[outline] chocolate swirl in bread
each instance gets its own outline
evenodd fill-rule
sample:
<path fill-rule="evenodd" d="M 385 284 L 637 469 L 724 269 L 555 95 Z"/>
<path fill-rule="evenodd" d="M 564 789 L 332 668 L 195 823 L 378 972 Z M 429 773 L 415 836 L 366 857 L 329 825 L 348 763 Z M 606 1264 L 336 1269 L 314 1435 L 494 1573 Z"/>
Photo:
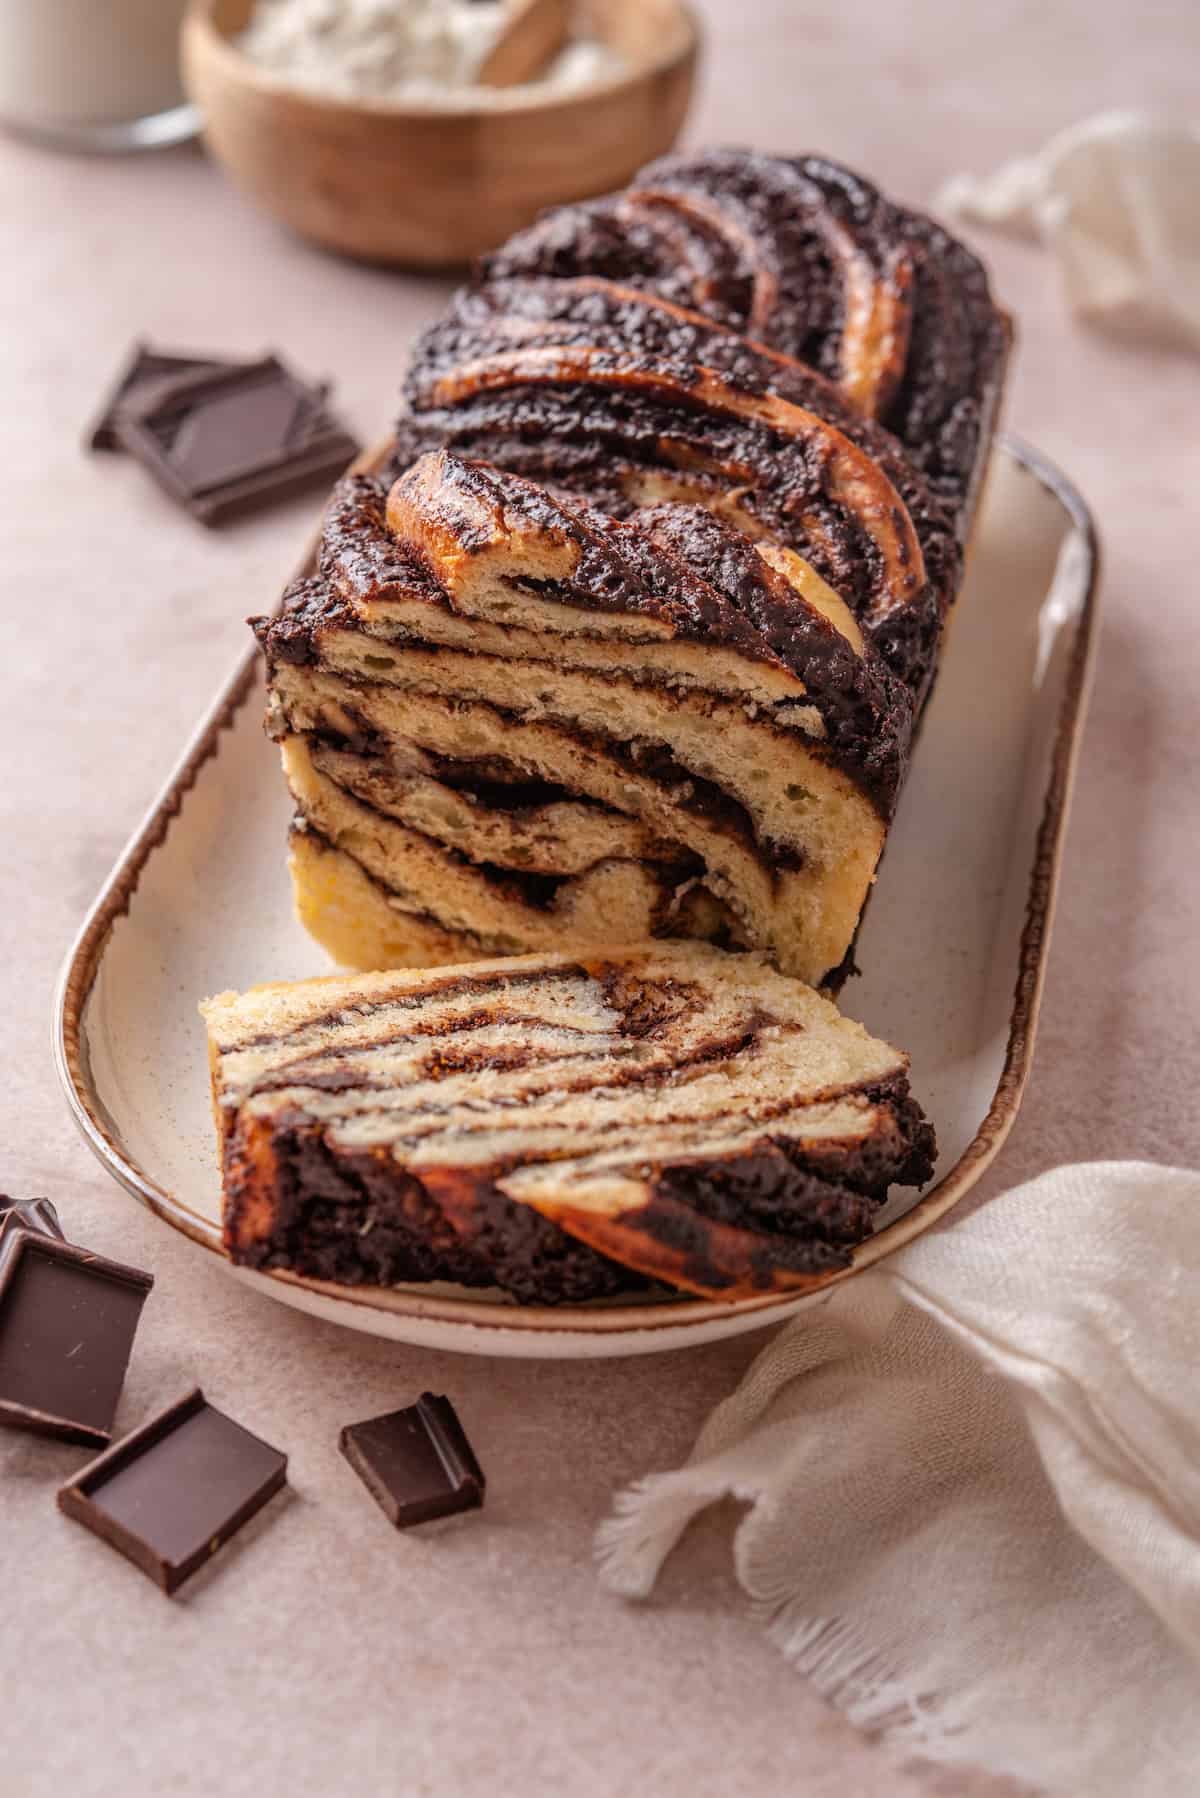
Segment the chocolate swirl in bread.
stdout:
<path fill-rule="evenodd" d="M 991 430 L 1008 347 L 1008 322 L 992 302 L 985 271 L 973 254 L 930 219 L 892 203 L 860 176 L 820 156 L 786 158 L 735 150 L 711 150 L 652 163 L 620 194 L 550 212 L 486 260 L 485 276 L 601 277 L 650 291 L 824 372 L 856 410 L 889 426 L 955 514 L 965 537 Z"/>
<path fill-rule="evenodd" d="M 343 482 L 328 517 L 317 576 L 296 586 L 276 620 L 259 622 L 270 674 L 272 717 L 301 824 L 292 848 L 303 919 L 345 966 L 406 965 L 453 956 L 608 942 L 615 928 L 631 936 L 694 935 L 768 949 L 783 969 L 815 982 L 843 963 L 871 882 L 909 753 L 914 696 L 873 647 L 850 609 L 802 559 L 768 540 L 756 543 L 704 508 L 665 501 L 626 522 L 512 474 L 442 453 L 422 457 L 390 490 L 364 476 Z"/>
<path fill-rule="evenodd" d="M 498 1285 L 522 1302 L 558 1303 L 610 1295 L 649 1279 L 692 1293 L 730 1299 L 773 1290 L 799 1289 L 846 1265 L 892 1183 L 920 1183 L 930 1172 L 933 1136 L 908 1091 L 906 1060 L 808 989 L 768 971 L 757 957 L 729 957 L 700 945 L 666 945 L 580 956 L 549 955 L 414 974 L 375 974 L 253 989 L 205 1003 L 224 1176 L 226 1248 L 237 1263 L 350 1283 L 447 1279 L 471 1286 Z"/>

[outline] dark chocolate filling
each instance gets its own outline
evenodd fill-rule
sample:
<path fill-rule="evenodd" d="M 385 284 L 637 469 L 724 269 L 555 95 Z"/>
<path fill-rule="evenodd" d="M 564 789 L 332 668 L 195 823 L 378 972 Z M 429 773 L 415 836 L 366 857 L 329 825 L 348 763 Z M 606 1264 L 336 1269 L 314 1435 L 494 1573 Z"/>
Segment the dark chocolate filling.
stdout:
<path fill-rule="evenodd" d="M 379 1285 L 444 1280 L 472 1287 L 497 1285 L 522 1302 L 575 1303 L 643 1286 L 647 1283 L 573 1239 L 529 1207 L 512 1204 L 484 1178 L 473 1188 L 474 1227 L 470 1244 L 465 1243 L 421 1181 L 389 1158 L 364 1151 L 331 1153 L 320 1128 L 298 1112 L 281 1116 L 272 1133 L 278 1175 L 273 1196 L 275 1223 L 270 1239 L 254 1244 L 243 1258 L 246 1265 L 263 1268 L 277 1267 L 346 1285 Z"/>
<path fill-rule="evenodd" d="M 576 743 L 633 774 L 666 788 L 672 805 L 690 813 L 739 842 L 770 871 L 796 870 L 804 865 L 804 853 L 798 846 L 781 843 L 761 835 L 746 808 L 715 784 L 691 773 L 662 745 L 605 738 L 575 728 L 568 720 L 550 720 Z M 323 722 L 315 736 L 364 757 L 374 754 L 386 762 L 387 746 L 375 735 L 362 744 L 347 739 Z M 477 762 L 437 755 L 438 779 L 446 769 L 460 771 L 450 783 L 459 791 L 479 796 L 475 773 Z M 495 758 L 484 761 L 483 791 L 491 785 Z M 489 709 L 505 720 L 519 722 L 518 715 L 488 702 Z M 576 803 L 588 798 L 563 785 L 560 791 Z M 691 852 L 679 845 L 679 860 L 688 861 Z M 339 677 L 353 686 L 358 678 L 341 673 Z"/>
<path fill-rule="evenodd" d="M 543 874 L 508 868 L 485 862 L 474 862 L 449 845 L 426 839 L 454 864 L 467 868 L 487 881 L 500 895 L 535 912 L 552 912 L 563 889 L 568 887 L 580 876 Z M 383 893 L 402 901 L 398 910 L 477 946 L 481 954 L 487 952 L 487 938 L 411 905 L 411 894 L 395 888 L 375 872 L 367 868 L 351 850 L 313 825 L 306 817 L 301 817 L 297 828 L 354 863 L 364 877 Z M 687 859 L 684 851 L 679 861 L 652 864 L 662 886 L 652 934 L 670 936 L 673 917 L 670 901 L 675 888 L 698 876 L 703 867 L 698 858 Z"/>
<path fill-rule="evenodd" d="M 807 753 L 847 771 L 886 821 L 892 813 L 907 761 L 905 747 L 910 730 L 910 702 L 906 692 L 881 667 L 857 667 L 854 652 L 829 645 L 827 688 L 796 702 L 817 709 L 828 734 L 824 739 L 801 739 Z M 596 753 L 672 788 L 670 801 L 721 827 L 781 867 L 802 867 L 802 849 L 765 838 L 744 806 L 714 782 L 688 770 L 661 744 L 625 743 L 578 728 L 570 718 L 542 714 L 552 725 Z M 270 662 L 320 663 L 320 636 L 307 636 L 303 614 L 298 621 L 261 620 L 261 641 Z M 330 745 L 366 755 L 387 755 L 387 744 L 364 718 L 352 738 L 325 720 L 316 733 Z M 388 682 L 347 669 L 332 669 L 349 693 Z M 475 763 L 464 760 L 462 777 L 445 783 L 475 790 Z M 490 700 L 481 702 L 502 717 L 521 717 Z M 444 645 L 420 643 L 421 653 L 437 656 Z M 564 593 L 561 583 L 539 583 L 544 593 Z M 554 782 L 532 781 L 528 791 L 554 788 Z M 354 717 L 353 697 L 339 701 L 348 716 Z M 662 515 L 692 511 L 683 507 L 663 507 Z M 666 533 L 676 523 L 665 516 L 658 521 Z M 487 768 L 479 768 L 479 780 L 491 785 Z M 560 790 L 581 803 L 588 796 Z M 472 654 L 456 646 L 452 654 Z"/>

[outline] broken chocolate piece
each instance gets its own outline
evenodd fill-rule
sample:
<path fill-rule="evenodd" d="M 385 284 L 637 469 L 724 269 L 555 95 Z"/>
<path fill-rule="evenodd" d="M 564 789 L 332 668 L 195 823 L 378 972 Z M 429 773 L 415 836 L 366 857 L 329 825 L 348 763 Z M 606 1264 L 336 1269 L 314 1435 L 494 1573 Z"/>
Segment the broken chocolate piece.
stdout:
<path fill-rule="evenodd" d="M 0 1245 L 16 1231 L 20 1229 L 62 1240 L 66 1240 L 54 1206 L 49 1199 L 42 1197 L 18 1202 L 0 1193 Z"/>
<path fill-rule="evenodd" d="M 487 1482 L 449 1399 L 427 1392 L 413 1406 L 342 1429 L 339 1448 L 394 1526 L 400 1530 L 482 1506 Z"/>
<path fill-rule="evenodd" d="M 108 1443 L 142 1308 L 153 1283 L 152 1275 L 105 1259 L 52 1236 L 18 1228 L 7 1231 L 0 1266 L 0 1425 L 22 1428 L 90 1445 Z"/>
<path fill-rule="evenodd" d="M 208 1403 L 198 1388 L 100 1455 L 58 1492 L 59 1508 L 91 1529 L 133 1562 L 170 1596 L 286 1484 L 287 1457 Z"/>
<path fill-rule="evenodd" d="M 141 400 L 135 396 L 117 412 L 115 431 L 122 446 L 136 454 L 164 490 L 203 523 L 213 525 L 264 502 L 292 494 L 315 483 L 325 484 L 342 472 L 360 447 L 327 412 L 325 386 L 308 386 L 293 375 L 272 355 L 255 362 L 154 384 Z"/>
<path fill-rule="evenodd" d="M 143 396 L 151 384 L 161 383 L 165 379 L 179 379 L 245 366 L 242 362 L 182 353 L 167 353 L 154 350 L 139 341 L 134 347 L 85 439 L 85 447 L 95 451 L 114 451 L 121 448 L 116 429 L 117 415 L 122 408 Z"/>

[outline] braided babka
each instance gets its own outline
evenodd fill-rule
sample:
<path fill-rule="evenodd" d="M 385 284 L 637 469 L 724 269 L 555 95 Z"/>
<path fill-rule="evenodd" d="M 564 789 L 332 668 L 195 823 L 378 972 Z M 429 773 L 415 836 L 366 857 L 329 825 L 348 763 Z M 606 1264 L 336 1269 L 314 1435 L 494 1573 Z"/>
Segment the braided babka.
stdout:
<path fill-rule="evenodd" d="M 291 856 L 302 919 L 343 966 L 378 969 L 675 935 L 768 952 L 783 972 L 820 984 L 846 971 L 962 571 L 960 542 L 1006 337 L 980 268 L 964 249 L 832 164 L 717 152 L 658 164 L 628 194 L 554 214 L 501 249 L 415 349 L 393 451 L 380 473 L 353 475 L 336 489 L 313 573 L 293 586 L 276 618 L 255 620 L 269 668 L 270 716 L 297 808 Z"/>
<path fill-rule="evenodd" d="M 262 987 L 205 1002 L 224 1175 L 226 1248 L 237 1263 L 354 1284 L 436 1280 L 498 1287 L 525 1303 L 604 1297 L 652 1280 L 689 1292 L 728 1299 L 802 1287 L 847 1264 L 892 1183 L 917 1184 L 930 1174 L 933 1135 L 908 1091 L 906 1060 L 810 990 L 771 971 L 754 955 L 733 957 L 701 944 L 672 944 L 484 962 L 417 973 L 383 973 Z"/>
<path fill-rule="evenodd" d="M 855 410 L 886 425 L 898 437 L 933 488 L 949 502 L 965 535 L 986 456 L 1008 351 L 1010 325 L 991 299 L 986 272 L 976 257 L 934 221 L 891 202 L 861 176 L 820 156 L 782 157 L 725 149 L 665 157 L 644 169 L 624 192 L 555 210 L 507 242 L 484 265 L 487 279 L 534 275 L 558 279 L 592 275 L 649 291 L 825 373 Z"/>
<path fill-rule="evenodd" d="M 867 636 L 908 684 L 919 708 L 932 676 L 942 622 L 958 584 L 961 560 L 951 517 L 888 434 L 855 414 L 826 379 L 660 300 L 597 279 L 575 281 L 513 280 L 463 292 L 417 346 L 407 380 L 408 410 L 399 424 L 391 472 L 401 472 L 422 452 L 441 447 L 515 471 L 559 491 L 581 495 L 616 517 L 635 518 L 669 504 L 715 514 L 752 540 L 801 559 L 851 607 Z"/>

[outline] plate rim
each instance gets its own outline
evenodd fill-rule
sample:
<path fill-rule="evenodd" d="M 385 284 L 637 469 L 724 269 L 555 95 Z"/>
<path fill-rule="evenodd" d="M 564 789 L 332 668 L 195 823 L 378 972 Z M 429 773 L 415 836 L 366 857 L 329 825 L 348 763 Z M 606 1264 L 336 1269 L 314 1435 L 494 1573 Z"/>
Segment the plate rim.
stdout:
<path fill-rule="evenodd" d="M 995 446 L 1051 493 L 1074 524 L 1083 555 L 1082 599 L 1058 714 L 1026 900 L 1003 1068 L 992 1099 L 975 1135 L 940 1181 L 904 1213 L 856 1248 L 849 1266 L 785 1291 L 732 1301 L 680 1297 L 640 1304 L 604 1306 L 510 1306 L 496 1301 L 425 1293 L 409 1288 L 345 1287 L 278 1269 L 259 1276 L 270 1284 L 295 1287 L 350 1307 L 487 1332 L 599 1336 L 701 1328 L 716 1320 L 760 1314 L 762 1324 L 884 1259 L 943 1217 L 961 1200 L 996 1158 L 1015 1122 L 1032 1062 L 1061 869 L 1061 850 L 1077 769 L 1096 651 L 1101 555 L 1094 515 L 1074 484 L 1053 461 L 1012 434 L 1001 433 Z M 54 1064 L 76 1128 L 109 1174 L 154 1214 L 229 1265 L 216 1225 L 192 1211 L 127 1157 L 91 1079 L 83 1018 L 111 929 L 128 911 L 149 858 L 165 839 L 192 788 L 257 684 L 258 651 L 249 646 L 195 728 L 174 768 L 121 852 L 65 956 L 53 999 Z M 369 466 L 376 458 L 370 453 L 355 466 Z"/>

